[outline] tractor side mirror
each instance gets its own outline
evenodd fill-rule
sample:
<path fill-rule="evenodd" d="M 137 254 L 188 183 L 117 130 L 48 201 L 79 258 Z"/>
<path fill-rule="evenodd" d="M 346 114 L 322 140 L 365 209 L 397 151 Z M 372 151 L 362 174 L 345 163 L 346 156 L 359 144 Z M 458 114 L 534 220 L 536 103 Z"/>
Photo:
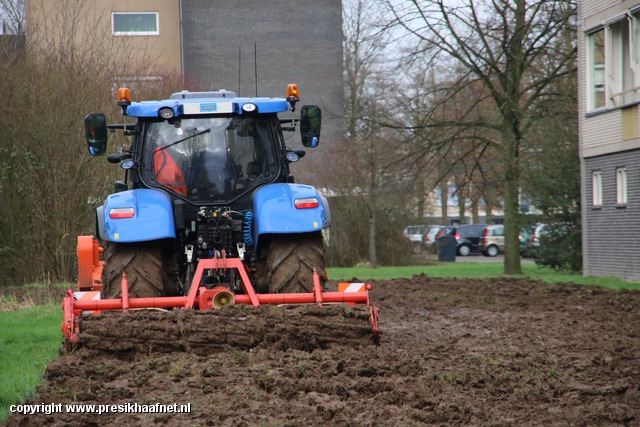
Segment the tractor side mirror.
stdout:
<path fill-rule="evenodd" d="M 102 155 L 106 152 L 108 135 L 106 116 L 102 113 L 93 113 L 95 114 L 90 114 L 85 117 L 85 131 L 88 149 L 92 156 L 98 156 Z"/>
<path fill-rule="evenodd" d="M 300 112 L 301 116 L 300 123 L 301 140 L 304 147 L 314 148 L 319 144 L 319 140 L 321 127 L 321 110 L 318 106 L 306 105 L 301 108 Z"/>

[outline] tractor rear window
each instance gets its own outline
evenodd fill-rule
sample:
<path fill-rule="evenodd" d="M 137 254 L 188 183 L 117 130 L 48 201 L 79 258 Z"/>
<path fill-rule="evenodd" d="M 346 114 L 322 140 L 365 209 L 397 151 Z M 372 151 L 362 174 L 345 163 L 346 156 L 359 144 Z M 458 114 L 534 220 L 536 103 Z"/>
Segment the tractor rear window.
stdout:
<path fill-rule="evenodd" d="M 231 200 L 260 184 L 271 180 L 279 173 L 274 152 L 273 132 L 268 127 L 270 122 L 262 119 L 245 117 L 218 117 L 214 118 L 191 118 L 167 122 L 155 122 L 147 124 L 145 135 L 145 151 L 153 160 L 153 180 L 164 187 L 197 203 L 212 203 Z"/>

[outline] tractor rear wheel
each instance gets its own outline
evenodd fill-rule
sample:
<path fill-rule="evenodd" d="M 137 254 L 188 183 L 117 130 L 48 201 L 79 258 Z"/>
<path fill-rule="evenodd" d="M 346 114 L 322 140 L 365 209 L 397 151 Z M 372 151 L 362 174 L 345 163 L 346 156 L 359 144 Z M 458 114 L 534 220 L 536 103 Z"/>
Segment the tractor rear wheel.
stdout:
<path fill-rule="evenodd" d="M 269 293 L 300 293 L 313 291 L 313 273 L 314 269 L 318 272 L 322 287 L 326 281 L 324 256 L 325 252 L 321 232 L 314 233 L 273 235 L 268 243 L 268 252 L 265 266 Z"/>
<path fill-rule="evenodd" d="M 167 273 L 165 269 L 165 259 L 161 242 L 154 241 L 135 243 L 121 243 L 107 242 L 104 254 L 105 262 L 102 276 L 104 285 L 103 294 L 106 299 L 121 297 L 121 287 L 122 273 L 126 272 L 129 288 L 130 297 L 140 298 L 165 296 L 169 293 L 165 287 L 168 282 Z"/>

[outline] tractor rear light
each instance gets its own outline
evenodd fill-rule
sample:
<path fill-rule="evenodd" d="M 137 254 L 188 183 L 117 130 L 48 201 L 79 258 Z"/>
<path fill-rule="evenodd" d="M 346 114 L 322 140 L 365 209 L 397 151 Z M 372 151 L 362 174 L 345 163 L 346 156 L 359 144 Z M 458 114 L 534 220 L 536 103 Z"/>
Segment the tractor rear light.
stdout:
<path fill-rule="evenodd" d="M 109 217 L 112 219 L 123 219 L 130 218 L 134 217 L 135 212 L 134 208 L 130 207 L 131 208 L 114 208 L 109 211 Z"/>
<path fill-rule="evenodd" d="M 304 209 L 315 208 L 319 206 L 319 201 L 315 198 L 305 198 L 301 199 L 298 199 L 294 200 L 294 204 L 297 209 Z"/>

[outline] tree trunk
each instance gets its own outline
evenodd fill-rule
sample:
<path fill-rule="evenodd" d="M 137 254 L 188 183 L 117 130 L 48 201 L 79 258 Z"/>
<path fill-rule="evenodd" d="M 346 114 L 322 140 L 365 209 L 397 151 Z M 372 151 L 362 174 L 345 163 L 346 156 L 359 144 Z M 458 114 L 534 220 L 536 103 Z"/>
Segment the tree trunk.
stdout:
<path fill-rule="evenodd" d="M 522 81 L 522 66 L 524 62 L 523 39 L 525 32 L 526 0 L 516 0 L 515 11 L 515 23 L 514 34 L 508 47 L 505 75 L 505 86 L 507 97 L 499 104 L 502 111 L 503 120 L 502 135 L 502 143 L 503 163 L 505 175 L 504 189 L 505 205 L 505 249 L 504 270 L 505 274 L 522 274 L 520 258 L 519 235 L 519 189 L 520 181 L 519 146 L 521 137 L 520 120 L 522 112 L 520 108 L 520 85 Z"/>
<path fill-rule="evenodd" d="M 376 241 L 376 233 L 375 220 L 376 216 L 375 211 L 371 211 L 369 222 L 369 260 L 371 268 L 377 268 L 377 257 L 375 239 Z"/>
<path fill-rule="evenodd" d="M 478 199 L 474 197 L 473 199 L 472 197 L 471 208 L 471 212 L 473 220 L 471 221 L 475 224 L 476 224 L 480 223 L 479 206 Z"/>
<path fill-rule="evenodd" d="M 505 167 L 504 174 L 504 210 L 505 244 L 504 269 L 504 274 L 522 274 L 520 258 L 519 235 L 519 180 L 520 182 L 519 157 L 517 154 L 517 147 L 518 143 L 517 138 L 511 130 L 511 126 L 505 126 L 502 133 L 503 151 L 504 160 L 503 163 Z"/>
<path fill-rule="evenodd" d="M 445 177 L 440 183 L 440 192 L 441 206 L 442 224 L 446 226 L 449 222 L 448 209 L 448 182 Z"/>
<path fill-rule="evenodd" d="M 464 184 L 458 187 L 458 202 L 459 220 L 459 224 L 461 225 L 466 224 L 466 219 L 465 215 L 466 209 L 466 195 L 465 186 Z"/>
<path fill-rule="evenodd" d="M 484 197 L 485 205 L 485 220 L 487 224 L 490 224 L 494 223 L 493 211 L 492 206 L 492 202 L 490 198 L 486 197 Z"/>
<path fill-rule="evenodd" d="M 417 188 L 416 192 L 417 202 L 417 223 L 421 225 L 424 221 L 424 217 L 425 195 L 425 187 L 423 179 L 420 177 L 418 177 Z"/>

